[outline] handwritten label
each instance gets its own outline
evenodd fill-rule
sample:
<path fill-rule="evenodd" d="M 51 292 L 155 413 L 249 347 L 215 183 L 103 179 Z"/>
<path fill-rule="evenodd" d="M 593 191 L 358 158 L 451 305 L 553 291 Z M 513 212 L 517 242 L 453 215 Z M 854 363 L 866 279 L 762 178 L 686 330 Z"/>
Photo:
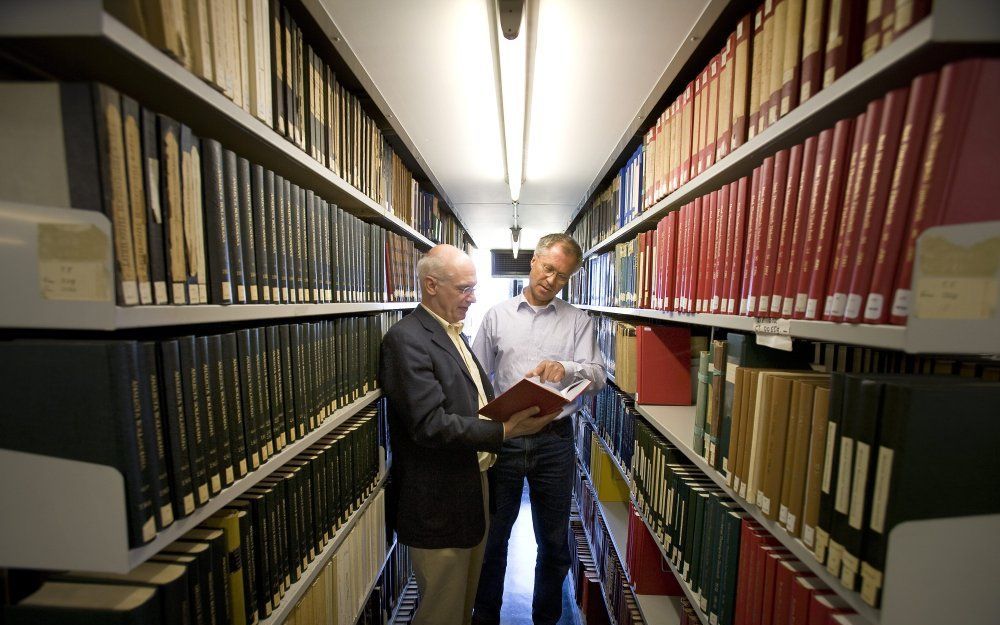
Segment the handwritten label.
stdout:
<path fill-rule="evenodd" d="M 49 300 L 105 302 L 113 299 L 112 282 L 110 273 L 111 261 L 110 257 L 111 249 L 108 235 L 94 225 L 81 224 L 44 223 L 38 225 L 38 270 L 40 294 L 43 299 Z"/>
<path fill-rule="evenodd" d="M 790 331 L 790 320 L 784 319 L 756 318 L 754 322 L 753 331 L 759 335 L 763 334 L 780 335 L 789 335 Z"/>

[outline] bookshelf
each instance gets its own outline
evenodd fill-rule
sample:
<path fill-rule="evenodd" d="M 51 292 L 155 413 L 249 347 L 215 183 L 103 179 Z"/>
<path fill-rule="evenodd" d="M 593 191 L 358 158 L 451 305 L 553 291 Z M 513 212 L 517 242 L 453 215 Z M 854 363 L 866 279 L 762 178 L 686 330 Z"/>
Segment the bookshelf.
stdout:
<path fill-rule="evenodd" d="M 251 488 L 314 443 L 379 398 L 382 392 L 375 390 L 347 406 L 336 411 L 319 427 L 280 452 L 214 497 L 188 517 L 178 519 L 151 542 L 129 550 L 124 514 L 125 506 L 122 474 L 109 467 L 0 449 L 0 496 L 6 501 L 19 501 L 19 514 L 5 514 L 0 522 L 0 566 L 16 568 L 64 569 L 126 573 L 158 552 Z M 53 510 L 74 510 L 72 515 L 52 514 Z"/>
<path fill-rule="evenodd" d="M 156 110 L 184 122 L 199 136 L 210 136 L 240 155 L 331 201 L 355 215 L 412 239 L 424 250 L 434 243 L 346 181 L 313 159 L 305 152 L 104 11 L 101 0 L 87 0 L 79 2 L 34 2 L 17 0 L 0 5 L 0 46 L 32 66 L 43 69 L 56 79 L 93 80 L 106 83 L 144 102 L 155 103 Z M 392 118 L 385 108 L 380 114 Z"/>
<path fill-rule="evenodd" d="M 897 625 L 935 622 L 935 616 L 972 622 L 987 622 L 996 615 L 1000 605 L 980 584 L 989 584 L 997 578 L 990 555 L 1000 548 L 996 537 L 1000 534 L 1000 514 L 905 523 L 894 529 L 889 538 L 887 581 L 882 608 L 877 610 L 866 604 L 857 592 L 847 590 L 814 557 L 812 551 L 774 522 L 766 518 L 756 506 L 749 504 L 726 485 L 723 477 L 690 447 L 694 430 L 695 410 L 693 406 L 636 406 L 638 412 L 703 472 L 819 577 L 870 624 Z M 950 574 L 959 569 L 964 573 L 959 576 Z M 934 553 L 933 559 L 925 555 L 929 550 Z"/>
<path fill-rule="evenodd" d="M 376 495 L 382 491 L 388 477 L 387 470 L 383 468 L 377 483 L 363 503 L 349 518 L 347 522 L 337 533 L 303 572 L 302 576 L 291 586 L 278 606 L 269 617 L 261 621 L 259 625 L 280 625 L 288 619 L 299 602 L 353 529 L 355 525 L 375 499 Z M 367 600 L 379 579 L 379 572 L 367 585 L 367 590 L 364 595 L 365 601 L 363 601 L 358 613 L 364 610 Z M 382 571 L 391 556 L 396 544 L 394 540 L 382 561 L 378 571 Z"/>
<path fill-rule="evenodd" d="M 861 112 L 867 103 L 891 89 L 906 83 L 908 78 L 924 70 L 940 66 L 944 59 L 957 58 L 970 50 L 994 44 L 1000 39 L 1000 18 L 994 4 L 986 0 L 965 0 L 935 4 L 932 13 L 884 48 L 852 69 L 703 172 L 641 213 L 634 219 L 585 251 L 585 257 L 611 248 L 631 236 L 655 226 L 656 221 L 667 213 L 723 185 L 748 175 L 768 156 L 796 144 L 845 117 Z"/>

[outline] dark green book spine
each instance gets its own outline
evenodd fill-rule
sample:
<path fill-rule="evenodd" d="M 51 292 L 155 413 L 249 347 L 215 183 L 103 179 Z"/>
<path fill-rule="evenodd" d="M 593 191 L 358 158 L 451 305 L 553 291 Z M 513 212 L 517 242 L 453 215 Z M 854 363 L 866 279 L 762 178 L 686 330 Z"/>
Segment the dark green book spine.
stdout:
<path fill-rule="evenodd" d="M 144 392 L 143 403 L 149 405 L 149 420 L 144 429 L 148 448 L 147 454 L 152 463 L 152 469 L 150 473 L 157 530 L 161 530 L 171 525 L 174 518 L 169 473 L 169 463 L 167 457 L 163 416 L 163 399 L 158 375 L 156 342 L 146 341 L 139 344 L 140 369 L 141 377 L 147 383 L 140 386 Z"/>
<path fill-rule="evenodd" d="M 233 269 L 229 253 L 231 227 L 225 199 L 225 183 L 221 145 L 216 140 L 206 139 L 203 143 L 202 157 L 203 202 L 206 236 L 206 249 L 208 257 L 209 283 L 209 301 L 214 304 L 233 304 Z"/>
<path fill-rule="evenodd" d="M 250 469 L 253 470 L 259 467 L 261 463 L 260 449 L 261 445 L 258 430 L 259 419 L 258 410 L 256 380 L 252 347 L 251 331 L 247 329 L 237 331 L 238 356 L 240 361 L 240 386 L 243 409 L 243 416 L 245 432 L 245 437 L 248 453 Z"/>
<path fill-rule="evenodd" d="M 220 492 L 222 487 L 221 463 L 219 453 L 218 417 L 216 413 L 216 396 L 213 395 L 211 386 L 212 378 L 212 373 L 207 336 L 196 337 L 196 350 L 199 390 L 198 398 L 202 420 L 202 428 L 205 442 L 206 468 L 210 494 L 214 496 Z"/>
<path fill-rule="evenodd" d="M 227 412 L 230 417 L 230 443 L 233 466 L 235 477 L 241 478 L 249 472 L 249 463 L 248 450 L 246 438 L 245 411 L 241 390 L 240 363 L 236 333 L 231 332 L 221 335 L 225 400 L 227 407 Z"/>
<path fill-rule="evenodd" d="M 288 292 L 287 302 L 300 302 L 296 286 L 297 270 L 295 260 L 295 239 L 294 224 L 298 222 L 293 220 L 293 199 L 297 188 L 288 181 L 284 179 L 282 189 L 284 229 L 285 235 L 285 259 L 286 267 L 285 280 L 287 284 Z"/>
<path fill-rule="evenodd" d="M 266 261 L 268 273 L 267 287 L 270 291 L 270 301 L 275 304 L 281 301 L 279 274 L 279 259 L 280 223 L 278 219 L 280 213 L 279 201 L 279 194 L 280 178 L 277 178 L 273 171 L 264 170 L 263 185 L 264 213 L 264 222 L 266 233 Z"/>
<path fill-rule="evenodd" d="M 195 503 L 190 452 L 188 448 L 188 416 L 186 412 L 178 340 L 168 340 L 160 343 L 159 347 L 161 368 L 160 373 L 164 395 L 165 429 L 168 451 L 175 517 L 181 518 L 189 515 L 195 508 Z"/>
<path fill-rule="evenodd" d="M 247 303 L 258 303 L 260 299 L 256 261 L 256 235 L 255 231 L 259 230 L 254 219 L 251 184 L 250 164 L 244 157 L 237 157 L 237 166 L 236 189 L 241 233 L 240 240 L 246 298 Z"/>
<path fill-rule="evenodd" d="M 238 160 L 234 152 L 220 147 L 222 154 L 222 177 L 223 199 L 225 208 L 227 232 L 229 236 L 227 252 L 229 256 L 230 274 L 234 292 L 233 300 L 237 303 L 247 303 L 247 283 L 243 259 L 243 251 L 244 243 L 242 235 L 238 167 Z"/>
<path fill-rule="evenodd" d="M 208 470 L 205 435 L 205 425 L 201 402 L 198 398 L 200 394 L 199 372 L 197 364 L 196 342 L 194 335 L 178 338 L 185 405 L 185 414 L 189 417 L 187 421 L 188 431 L 188 447 L 191 460 L 193 484 L 196 504 L 201 507 L 209 500 Z"/>
<path fill-rule="evenodd" d="M 269 258 L 270 260 L 269 233 L 273 224 L 268 218 L 265 208 L 266 185 L 264 181 L 265 177 L 263 167 L 253 164 L 251 172 L 251 196 L 252 214 L 254 226 L 252 236 L 254 241 L 255 263 L 257 278 L 256 283 L 258 290 L 258 302 L 268 303 L 272 302 Z"/>
<path fill-rule="evenodd" d="M 217 454 L 219 458 L 219 472 L 223 487 L 227 487 L 233 483 L 236 477 L 234 468 L 231 425 L 233 418 L 231 413 L 232 403 L 226 387 L 226 362 L 223 357 L 222 336 L 218 335 L 207 336 L 208 348 L 209 380 L 209 396 L 214 398 L 215 434 Z"/>
<path fill-rule="evenodd" d="M 277 433 L 272 427 L 270 404 L 270 394 L 266 366 L 266 346 L 264 334 L 264 328 L 259 327 L 251 330 L 251 339 L 254 358 L 254 370 L 257 387 L 257 413 L 259 417 L 258 428 L 258 436 L 260 440 L 262 457 L 266 454 L 269 459 L 274 453 L 274 444 Z"/>
<path fill-rule="evenodd" d="M 274 175 L 273 192 L 274 201 L 272 218 L 274 222 L 274 231 L 275 237 L 274 248 L 276 272 L 276 279 L 278 290 L 278 296 L 277 301 L 284 303 L 289 303 L 288 284 L 287 247 L 287 240 L 285 216 L 286 210 L 286 196 L 285 187 L 286 181 L 278 175 Z"/>

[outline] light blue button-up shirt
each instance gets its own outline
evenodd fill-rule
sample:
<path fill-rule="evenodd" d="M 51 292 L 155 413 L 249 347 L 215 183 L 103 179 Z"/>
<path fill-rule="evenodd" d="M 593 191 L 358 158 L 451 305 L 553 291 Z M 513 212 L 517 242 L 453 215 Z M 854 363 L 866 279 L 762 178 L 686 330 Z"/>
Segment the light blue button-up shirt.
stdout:
<path fill-rule="evenodd" d="M 551 386 L 560 390 L 584 378 L 592 381 L 586 392 L 590 395 L 605 386 L 606 367 L 598 346 L 594 323 L 588 314 L 557 298 L 536 312 L 522 293 L 491 308 L 486 314 L 473 343 L 473 351 L 492 381 L 497 394 L 501 394 L 520 380 L 543 360 L 553 360 L 561 363 L 567 373 L 562 382 Z M 571 414 L 579 408 L 578 401 L 573 404 L 567 405 L 558 418 Z"/>

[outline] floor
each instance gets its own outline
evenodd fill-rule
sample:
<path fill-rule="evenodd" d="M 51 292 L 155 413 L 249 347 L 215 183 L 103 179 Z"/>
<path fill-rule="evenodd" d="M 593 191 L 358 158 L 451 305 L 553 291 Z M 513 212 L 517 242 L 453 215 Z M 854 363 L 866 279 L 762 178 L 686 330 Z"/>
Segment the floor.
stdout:
<path fill-rule="evenodd" d="M 501 621 L 503 625 L 531 625 L 531 606 L 536 549 L 531 520 L 527 487 L 526 484 L 522 496 L 520 513 L 513 527 L 509 546 L 503 603 L 501 611 Z M 563 613 L 558 625 L 580 625 L 581 621 L 574 602 L 568 575 L 563 587 Z"/>

